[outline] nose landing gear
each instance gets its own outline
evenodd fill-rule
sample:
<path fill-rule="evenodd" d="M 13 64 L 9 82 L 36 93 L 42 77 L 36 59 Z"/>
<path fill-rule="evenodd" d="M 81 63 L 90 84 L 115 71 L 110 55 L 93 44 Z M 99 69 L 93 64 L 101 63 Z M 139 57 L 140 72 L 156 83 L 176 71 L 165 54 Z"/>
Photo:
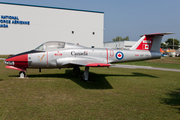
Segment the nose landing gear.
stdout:
<path fill-rule="evenodd" d="M 19 74 L 19 78 L 25 78 L 26 76 L 26 75 L 24 71 L 20 71 Z"/>

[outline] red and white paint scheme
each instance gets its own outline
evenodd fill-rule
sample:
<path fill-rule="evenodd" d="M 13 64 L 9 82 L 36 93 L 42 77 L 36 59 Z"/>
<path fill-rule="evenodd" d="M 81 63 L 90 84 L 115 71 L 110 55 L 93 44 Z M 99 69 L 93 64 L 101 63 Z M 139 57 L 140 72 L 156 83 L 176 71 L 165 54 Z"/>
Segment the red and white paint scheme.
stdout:
<path fill-rule="evenodd" d="M 80 71 L 79 67 L 81 66 L 85 66 L 85 70 L 82 76 L 83 81 L 84 80 L 88 80 L 89 76 L 89 67 L 107 67 L 111 66 L 112 63 L 120 62 L 137 61 L 151 59 L 157 59 L 161 57 L 161 53 L 159 51 L 162 38 L 164 35 L 173 34 L 171 33 L 157 33 L 153 34 L 146 34 L 141 37 L 139 41 L 128 50 L 113 49 L 105 48 L 89 48 L 75 44 L 57 41 L 53 41 L 44 43 L 35 49 L 30 51 L 18 54 L 10 57 L 5 60 L 6 68 L 12 69 L 21 71 L 20 72 L 20 77 L 24 77 L 25 75 L 25 71 L 29 68 L 37 68 L 41 73 L 41 69 L 46 68 L 73 68 L 74 73 L 80 73 Z"/>
<path fill-rule="evenodd" d="M 26 68 L 28 68 L 28 54 L 24 54 L 22 55 L 18 55 L 11 57 L 9 57 L 9 58 L 5 60 L 5 64 L 9 65 L 7 66 L 6 67 L 6 68 L 18 70 L 22 71 L 26 71 Z"/>
<path fill-rule="evenodd" d="M 151 50 L 151 48 L 153 41 L 152 36 L 145 36 L 145 38 L 143 40 L 136 49 L 137 50 Z"/>

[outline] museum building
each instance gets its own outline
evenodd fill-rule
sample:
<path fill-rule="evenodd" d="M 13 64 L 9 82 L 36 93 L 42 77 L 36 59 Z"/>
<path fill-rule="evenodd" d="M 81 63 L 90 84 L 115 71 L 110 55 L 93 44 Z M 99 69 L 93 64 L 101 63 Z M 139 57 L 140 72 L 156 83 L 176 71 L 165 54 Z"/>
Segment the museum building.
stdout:
<path fill-rule="evenodd" d="M 84 10 L 64 8 L 54 7 L 42 6 L 22 4 L 12 3 L 8 3 L 0 2 L 0 31 L 1 35 L 0 40 L 0 55 L 4 54 L 8 55 L 9 54 L 15 54 L 26 51 L 31 50 L 35 48 L 41 44 L 48 41 L 60 41 L 73 43 L 88 47 L 92 47 L 93 46 L 97 48 L 103 48 L 104 20 L 104 13 L 102 12 L 96 11 Z"/>

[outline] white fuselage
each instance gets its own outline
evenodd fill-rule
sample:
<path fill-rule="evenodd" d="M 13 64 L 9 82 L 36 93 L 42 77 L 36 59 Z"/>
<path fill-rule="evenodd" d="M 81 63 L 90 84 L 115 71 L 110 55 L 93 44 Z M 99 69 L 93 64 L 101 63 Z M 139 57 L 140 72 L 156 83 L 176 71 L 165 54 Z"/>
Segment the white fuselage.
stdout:
<path fill-rule="evenodd" d="M 142 60 L 152 59 L 156 59 L 161 57 L 161 53 L 159 52 L 153 52 L 144 50 L 129 50 L 113 49 L 109 49 L 105 48 L 101 49 L 91 48 L 78 48 L 70 49 L 66 48 L 68 49 L 61 49 L 50 51 L 45 51 L 29 54 L 28 55 L 28 64 L 29 68 L 54 68 L 69 67 L 73 67 L 72 64 L 75 63 L 79 63 L 77 62 L 89 64 L 99 62 L 103 63 L 108 64 L 119 62 L 137 61 Z M 71 64 L 65 64 L 67 63 L 73 63 Z"/>

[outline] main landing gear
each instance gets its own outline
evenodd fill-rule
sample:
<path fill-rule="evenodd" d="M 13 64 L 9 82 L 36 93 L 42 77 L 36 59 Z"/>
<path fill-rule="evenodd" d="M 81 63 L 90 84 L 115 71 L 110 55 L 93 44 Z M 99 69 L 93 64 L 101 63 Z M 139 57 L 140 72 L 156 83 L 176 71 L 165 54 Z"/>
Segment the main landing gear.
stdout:
<path fill-rule="evenodd" d="M 89 67 L 86 66 L 85 69 L 84 73 L 81 75 L 80 74 L 80 68 L 77 66 L 73 68 L 73 74 L 75 75 L 79 75 L 80 76 L 80 80 L 88 81 L 89 79 Z"/>
<path fill-rule="evenodd" d="M 73 74 L 75 75 L 79 75 L 81 80 L 88 81 L 89 81 L 89 67 L 86 66 L 85 69 L 84 73 L 81 75 L 80 74 L 80 68 L 77 66 L 73 68 Z M 26 76 L 26 75 L 24 71 L 20 71 L 19 74 L 19 78 L 25 78 Z M 41 71 L 41 69 L 38 70 Z"/>
<path fill-rule="evenodd" d="M 84 74 L 83 72 L 82 78 L 83 80 L 88 81 L 89 79 L 89 67 L 86 66 L 85 69 Z"/>
<path fill-rule="evenodd" d="M 20 71 L 19 74 L 19 78 L 25 78 L 26 76 L 26 75 L 24 71 Z"/>
<path fill-rule="evenodd" d="M 80 75 L 80 68 L 77 66 L 76 65 L 73 69 L 73 75 Z"/>

